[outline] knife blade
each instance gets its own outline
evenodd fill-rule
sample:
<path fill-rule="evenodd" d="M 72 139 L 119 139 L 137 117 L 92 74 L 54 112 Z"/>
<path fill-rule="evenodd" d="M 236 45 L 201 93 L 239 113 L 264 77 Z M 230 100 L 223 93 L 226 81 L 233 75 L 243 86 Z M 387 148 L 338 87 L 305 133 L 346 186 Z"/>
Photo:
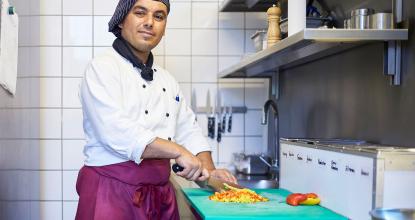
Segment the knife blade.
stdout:
<path fill-rule="evenodd" d="M 222 132 L 222 113 L 223 115 L 222 108 L 221 92 L 220 89 L 217 93 L 216 103 L 216 107 L 218 108 L 217 116 L 218 115 L 217 133 L 217 142 L 219 143 L 221 142 Z"/>
<path fill-rule="evenodd" d="M 211 137 L 209 138 L 214 139 L 215 130 L 215 116 L 213 112 L 214 112 L 214 108 L 212 108 L 211 104 L 210 95 L 210 91 L 209 89 L 207 93 L 206 104 L 206 110 L 208 121 L 208 125 L 207 123 L 208 129 L 208 137 Z"/>
<path fill-rule="evenodd" d="M 191 108 L 195 115 L 195 121 L 197 121 L 197 104 L 196 95 L 196 91 L 193 89 L 192 93 Z"/>
<path fill-rule="evenodd" d="M 217 192 L 222 192 L 228 190 L 225 184 L 229 185 L 229 186 L 241 189 L 246 188 L 231 182 L 221 180 L 214 177 L 209 177 L 207 180 L 203 181 L 193 181 L 202 188 L 209 188 L 214 191 Z M 172 165 L 172 169 L 174 173 L 176 173 L 184 170 L 185 169 L 176 163 Z"/>

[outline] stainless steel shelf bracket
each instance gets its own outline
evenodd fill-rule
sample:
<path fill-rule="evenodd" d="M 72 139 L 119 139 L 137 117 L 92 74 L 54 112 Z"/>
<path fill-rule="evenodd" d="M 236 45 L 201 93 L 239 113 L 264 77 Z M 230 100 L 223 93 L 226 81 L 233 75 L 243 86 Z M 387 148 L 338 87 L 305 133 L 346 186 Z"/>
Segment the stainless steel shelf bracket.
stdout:
<path fill-rule="evenodd" d="M 401 66 L 402 52 L 401 41 L 389 41 L 385 43 L 384 50 L 384 74 L 390 77 L 390 81 L 391 85 L 397 86 L 401 85 Z M 402 14 L 402 0 L 392 0 L 392 5 L 395 24 L 397 26 L 403 21 Z M 394 27 L 397 28 L 399 27 Z"/>

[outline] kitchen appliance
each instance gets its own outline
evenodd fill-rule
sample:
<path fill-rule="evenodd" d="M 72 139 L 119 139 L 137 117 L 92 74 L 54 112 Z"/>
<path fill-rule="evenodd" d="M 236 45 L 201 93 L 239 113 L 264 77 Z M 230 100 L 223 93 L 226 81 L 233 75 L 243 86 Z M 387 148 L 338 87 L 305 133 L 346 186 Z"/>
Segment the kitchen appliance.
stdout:
<path fill-rule="evenodd" d="M 207 180 L 203 181 L 193 181 L 202 188 L 209 188 L 216 192 L 221 192 L 227 190 L 226 185 L 228 185 L 235 188 L 241 189 L 245 188 L 239 185 L 226 181 L 221 180 L 211 176 Z M 173 164 L 172 167 L 173 172 L 176 173 L 184 170 L 184 168 L 177 164 Z"/>
<path fill-rule="evenodd" d="M 265 155 L 256 154 L 246 155 L 242 153 L 238 153 L 240 154 L 234 154 L 234 163 L 236 171 L 245 175 L 264 175 L 269 173 L 270 163 L 271 165 L 272 161 L 270 157 Z"/>
<path fill-rule="evenodd" d="M 399 147 L 376 145 L 361 141 L 334 139 L 327 140 L 323 139 L 282 139 L 280 141 L 280 187 L 295 192 L 313 192 L 318 194 L 322 199 L 321 205 L 346 216 L 350 218 L 359 220 L 370 219 L 369 212 L 376 208 L 415 208 L 415 189 L 415 149 Z"/>

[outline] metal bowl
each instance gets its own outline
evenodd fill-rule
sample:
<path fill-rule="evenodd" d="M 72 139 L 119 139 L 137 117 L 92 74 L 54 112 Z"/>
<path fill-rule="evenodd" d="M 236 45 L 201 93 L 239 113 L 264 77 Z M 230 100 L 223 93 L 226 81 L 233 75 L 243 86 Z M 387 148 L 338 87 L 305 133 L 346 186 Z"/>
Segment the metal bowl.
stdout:
<path fill-rule="evenodd" d="M 371 217 L 372 215 L 372 220 L 415 220 L 415 209 L 375 209 L 370 212 Z"/>

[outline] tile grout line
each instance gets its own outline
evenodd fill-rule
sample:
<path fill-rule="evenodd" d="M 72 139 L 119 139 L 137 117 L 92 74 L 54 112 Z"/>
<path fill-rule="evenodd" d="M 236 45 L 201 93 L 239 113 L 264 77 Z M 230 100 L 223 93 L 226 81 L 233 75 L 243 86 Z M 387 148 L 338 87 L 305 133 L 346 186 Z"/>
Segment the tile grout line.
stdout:
<path fill-rule="evenodd" d="M 64 54 L 63 49 L 63 43 L 64 45 L 63 38 L 64 27 L 63 14 L 64 14 L 63 10 L 64 4 L 64 0 L 61 0 L 61 46 L 60 44 L 61 52 L 61 117 L 61 135 L 60 139 L 61 159 L 61 168 L 60 166 L 61 174 L 61 219 L 63 220 L 64 218 L 64 211 L 63 196 L 64 198 L 63 191 L 64 193 L 63 184 L 64 181 L 63 176 L 63 156 L 64 158 L 63 151 L 63 91 L 63 83 L 64 85 L 63 79 L 64 81 L 63 74 L 63 68 L 64 64 L 63 55 Z"/>

